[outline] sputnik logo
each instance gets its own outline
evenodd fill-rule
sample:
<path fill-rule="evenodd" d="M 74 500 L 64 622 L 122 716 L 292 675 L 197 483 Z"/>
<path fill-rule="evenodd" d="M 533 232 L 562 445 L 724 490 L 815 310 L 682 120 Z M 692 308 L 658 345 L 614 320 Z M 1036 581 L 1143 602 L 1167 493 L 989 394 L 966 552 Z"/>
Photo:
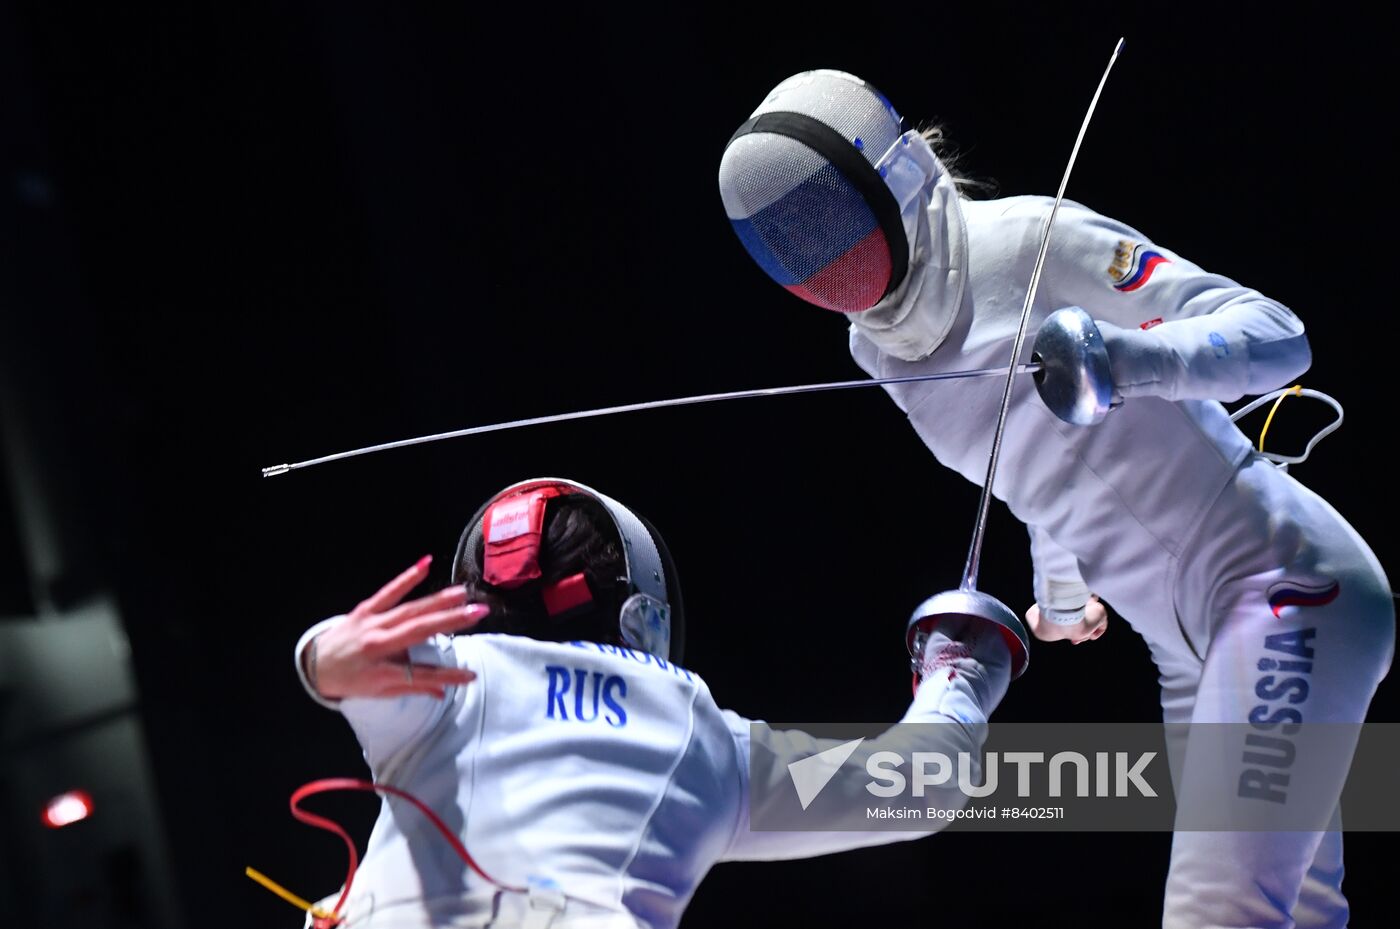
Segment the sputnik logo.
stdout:
<path fill-rule="evenodd" d="M 862 737 L 823 751 L 802 760 L 790 763 L 788 769 L 796 790 L 803 810 L 807 809 L 860 744 L 864 741 Z"/>

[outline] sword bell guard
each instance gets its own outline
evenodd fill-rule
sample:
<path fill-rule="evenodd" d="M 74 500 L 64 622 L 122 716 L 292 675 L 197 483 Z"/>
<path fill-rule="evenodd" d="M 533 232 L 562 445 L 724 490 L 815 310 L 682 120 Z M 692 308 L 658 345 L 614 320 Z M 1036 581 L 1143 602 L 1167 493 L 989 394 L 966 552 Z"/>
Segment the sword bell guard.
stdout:
<path fill-rule="evenodd" d="M 1107 350 L 1098 327 L 1085 311 L 1077 307 L 1068 307 L 1052 313 L 1041 327 L 1033 345 L 1033 358 L 1043 366 L 1033 376 L 1038 391 L 1044 403 L 1061 420 L 1074 425 L 1088 426 L 1102 422 L 1112 407 L 1113 382 Z"/>

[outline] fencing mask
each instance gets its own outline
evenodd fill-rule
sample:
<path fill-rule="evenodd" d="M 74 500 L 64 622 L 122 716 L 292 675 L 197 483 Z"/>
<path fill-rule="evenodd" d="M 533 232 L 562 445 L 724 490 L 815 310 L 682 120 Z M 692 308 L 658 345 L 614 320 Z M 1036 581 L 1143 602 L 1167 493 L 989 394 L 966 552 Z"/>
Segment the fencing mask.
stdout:
<path fill-rule="evenodd" d="M 882 94 L 862 80 L 844 72 L 824 70 L 800 73 L 780 83 L 728 142 L 719 169 L 720 188 L 727 215 L 748 253 L 770 277 L 799 297 L 820 307 L 853 315 L 853 323 L 891 353 L 910 360 L 929 354 L 948 331 L 962 295 L 965 237 L 954 185 L 926 140 L 917 131 L 902 132 L 902 119 Z M 930 203 L 944 222 L 930 230 Z M 930 270 L 944 277 L 931 282 Z"/>

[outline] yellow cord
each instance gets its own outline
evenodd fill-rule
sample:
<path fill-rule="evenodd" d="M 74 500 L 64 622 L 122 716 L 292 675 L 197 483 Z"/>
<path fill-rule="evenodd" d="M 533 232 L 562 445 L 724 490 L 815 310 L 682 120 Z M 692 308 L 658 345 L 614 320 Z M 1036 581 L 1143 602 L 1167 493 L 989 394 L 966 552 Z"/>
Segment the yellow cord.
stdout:
<path fill-rule="evenodd" d="M 1276 412 L 1285 397 L 1291 395 L 1298 396 L 1302 389 L 1301 384 L 1297 384 L 1287 390 L 1278 397 L 1271 408 L 1262 428 L 1258 444 L 1258 450 L 1262 453 L 1264 449 L 1264 444 L 1267 433 Z"/>
<path fill-rule="evenodd" d="M 252 879 L 284 900 L 305 911 L 309 911 L 315 918 L 324 919 L 333 918 L 333 914 L 309 902 L 287 890 L 252 867 L 245 867 L 245 875 Z"/>

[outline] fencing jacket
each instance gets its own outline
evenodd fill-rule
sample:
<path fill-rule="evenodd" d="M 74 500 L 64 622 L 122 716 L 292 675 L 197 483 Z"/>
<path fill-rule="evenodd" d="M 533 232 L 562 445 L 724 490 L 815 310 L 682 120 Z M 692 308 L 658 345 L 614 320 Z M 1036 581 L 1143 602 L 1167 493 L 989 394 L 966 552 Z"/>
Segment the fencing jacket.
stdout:
<path fill-rule="evenodd" d="M 827 748 L 828 743 L 792 730 L 762 741 L 756 750 L 773 754 L 760 768 L 775 782 L 750 785 L 750 721 L 718 707 L 704 681 L 693 672 L 642 652 L 589 642 L 555 643 L 508 635 L 481 634 L 436 638 L 411 650 L 413 661 L 471 668 L 478 676 L 470 685 L 448 688 L 446 700 L 425 696 L 327 701 L 307 687 L 314 699 L 341 711 L 357 735 L 375 780 L 409 791 L 443 818 L 483 869 L 499 883 L 562 893 L 569 899 L 558 925 L 673 927 L 709 867 L 721 860 L 798 858 L 916 837 L 924 832 L 767 832 L 750 830 L 755 804 L 791 802 L 787 765 Z M 385 799 L 345 909 L 348 928 L 503 925 L 496 889 L 469 870 L 424 816 L 403 800 Z M 989 686 L 982 664 L 965 662 L 955 674 L 944 668 L 926 677 L 904 720 L 936 723 L 938 751 L 977 753 L 985 734 L 986 715 L 1005 689 L 1007 669 L 995 667 L 1001 686 Z M 308 629 L 296 649 L 299 675 L 302 649 L 335 618 Z M 966 803 L 950 784 L 943 788 L 948 808 Z M 880 750 L 879 738 L 865 741 L 864 752 Z"/>
<path fill-rule="evenodd" d="M 1219 403 L 1287 384 L 1310 365 L 1310 354 L 1302 325 L 1288 309 L 1257 292 L 1199 267 L 1127 226 L 1066 200 L 1059 213 L 1029 326 L 1025 362 L 1034 333 L 1051 311 L 1079 305 L 1102 326 L 1124 403 L 1097 426 L 1085 428 L 1061 422 L 1040 401 L 1031 377 L 1017 377 L 994 492 L 1031 531 L 1037 602 L 1065 610 L 1083 605 L 1089 589 L 1103 596 L 1146 638 L 1155 651 L 1203 654 L 1212 630 L 1205 610 L 1177 617 L 1172 590 L 1202 517 L 1252 448 Z M 955 321 L 945 339 L 924 359 L 906 362 L 880 350 L 857 326 L 851 328 L 850 349 L 859 366 L 878 377 L 1007 365 L 1052 199 L 1029 196 L 960 204 L 966 225 L 968 274 Z M 888 391 L 938 460 L 977 484 L 984 482 L 1004 381 L 992 378 L 890 385 Z"/>

